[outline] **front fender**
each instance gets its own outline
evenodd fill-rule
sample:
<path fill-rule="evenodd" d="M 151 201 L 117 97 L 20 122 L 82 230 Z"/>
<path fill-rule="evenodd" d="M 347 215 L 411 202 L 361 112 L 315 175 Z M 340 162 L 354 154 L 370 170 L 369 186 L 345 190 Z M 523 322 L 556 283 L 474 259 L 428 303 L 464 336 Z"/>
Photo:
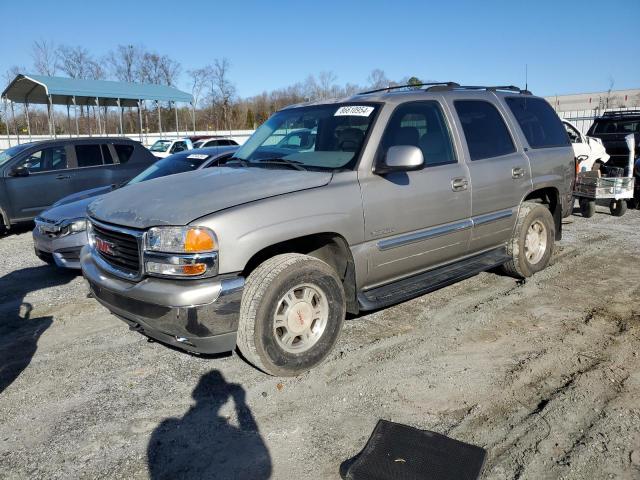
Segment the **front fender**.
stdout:
<path fill-rule="evenodd" d="M 364 237 L 364 221 L 359 186 L 354 172 L 345 172 L 343 180 L 333 182 L 326 186 L 273 197 L 234 207 L 199 220 L 194 223 L 212 228 L 217 234 L 219 245 L 219 272 L 222 274 L 242 271 L 253 256 L 262 250 L 270 246 L 305 236 L 323 233 L 333 233 L 342 236 L 350 246 L 361 243 Z"/>

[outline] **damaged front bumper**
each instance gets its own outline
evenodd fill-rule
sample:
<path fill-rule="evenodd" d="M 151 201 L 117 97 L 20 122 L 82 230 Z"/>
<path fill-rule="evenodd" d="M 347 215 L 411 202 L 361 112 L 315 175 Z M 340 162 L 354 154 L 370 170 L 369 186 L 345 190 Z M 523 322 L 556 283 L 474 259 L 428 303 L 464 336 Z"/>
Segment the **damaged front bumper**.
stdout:
<path fill-rule="evenodd" d="M 131 328 L 159 341 L 190 352 L 209 354 L 227 352 L 235 349 L 241 298 L 244 285 L 244 278 L 237 275 L 195 280 L 177 280 L 148 277 L 134 283 L 114 276 L 100 269 L 93 258 L 95 254 L 90 246 L 86 246 L 81 252 L 80 259 L 83 273 L 95 298 L 115 315 L 128 323 Z"/>

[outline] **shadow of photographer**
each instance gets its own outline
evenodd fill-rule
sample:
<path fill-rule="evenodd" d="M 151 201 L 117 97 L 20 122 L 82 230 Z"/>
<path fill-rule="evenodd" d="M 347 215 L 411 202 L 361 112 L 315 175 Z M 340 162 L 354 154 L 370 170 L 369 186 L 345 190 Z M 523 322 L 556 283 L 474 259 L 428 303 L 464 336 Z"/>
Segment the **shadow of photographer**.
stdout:
<path fill-rule="evenodd" d="M 39 338 L 53 324 L 53 316 L 47 316 L 36 318 L 31 317 L 33 305 L 23 300 L 29 293 L 46 288 L 63 285 L 70 282 L 77 274 L 73 272 L 61 271 L 49 266 L 37 266 L 14 271 L 0 278 L 0 394 L 15 381 L 30 363 L 36 351 Z"/>
<path fill-rule="evenodd" d="M 152 480 L 165 479 L 199 479 L 203 478 L 236 479 L 248 479 L 257 480 L 270 478 L 272 467 L 270 454 L 261 436 L 254 418 L 245 400 L 245 391 L 240 385 L 227 383 L 222 374 L 216 369 L 202 376 L 192 395 L 196 402 L 182 418 L 170 418 L 163 421 L 154 431 L 149 442 L 147 451 L 150 476 Z M 228 418 L 220 414 L 221 409 L 230 400 L 234 402 L 237 426 L 231 424 Z"/>

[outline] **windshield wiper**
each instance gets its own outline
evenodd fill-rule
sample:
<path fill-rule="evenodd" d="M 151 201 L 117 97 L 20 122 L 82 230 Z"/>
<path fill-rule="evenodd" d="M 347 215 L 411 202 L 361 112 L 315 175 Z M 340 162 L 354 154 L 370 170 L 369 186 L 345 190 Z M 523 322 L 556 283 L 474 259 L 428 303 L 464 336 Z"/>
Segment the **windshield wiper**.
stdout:
<path fill-rule="evenodd" d="M 297 170 L 306 171 L 307 169 L 302 162 L 287 159 L 279 157 L 272 158 L 268 158 L 258 159 L 257 162 L 262 163 L 268 164 L 283 165 L 289 166 Z"/>

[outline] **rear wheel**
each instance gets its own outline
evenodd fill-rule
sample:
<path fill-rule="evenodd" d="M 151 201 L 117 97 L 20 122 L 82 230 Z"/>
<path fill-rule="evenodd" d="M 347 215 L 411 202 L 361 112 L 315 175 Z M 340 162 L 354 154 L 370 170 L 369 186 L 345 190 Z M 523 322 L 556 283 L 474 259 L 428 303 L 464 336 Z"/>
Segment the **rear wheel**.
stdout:
<path fill-rule="evenodd" d="M 248 277 L 242 299 L 237 343 L 239 350 L 247 360 L 261 370 L 272 375 L 295 376 L 308 370 L 322 362 L 336 344 L 345 316 L 345 297 L 342 284 L 336 273 L 328 264 L 310 256 L 298 254 L 282 254 L 267 260 L 257 267 Z"/>
<path fill-rule="evenodd" d="M 555 223 L 550 211 L 545 206 L 531 202 L 524 202 L 520 208 L 514 234 L 507 247 L 507 253 L 511 256 L 511 260 L 502 266 L 505 272 L 517 278 L 526 278 L 545 268 L 548 264 L 554 249 L 555 233 Z"/>
<path fill-rule="evenodd" d="M 591 200 L 583 198 L 581 198 L 579 204 L 580 202 L 580 209 L 582 216 L 586 218 L 590 218 L 594 216 L 596 209 L 596 205 L 595 200 Z"/>
<path fill-rule="evenodd" d="M 620 199 L 616 200 L 615 199 L 610 202 L 609 208 L 612 216 L 621 217 L 626 213 L 627 209 L 627 203 L 624 199 Z"/>

